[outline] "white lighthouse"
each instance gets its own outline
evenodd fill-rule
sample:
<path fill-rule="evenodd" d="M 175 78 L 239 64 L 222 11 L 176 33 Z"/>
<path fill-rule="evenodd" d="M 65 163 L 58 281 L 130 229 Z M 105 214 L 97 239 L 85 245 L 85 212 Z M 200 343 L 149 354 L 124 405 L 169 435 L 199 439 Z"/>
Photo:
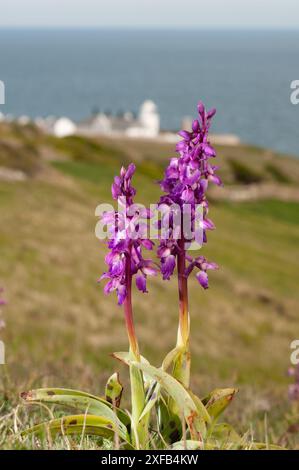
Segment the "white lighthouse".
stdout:
<path fill-rule="evenodd" d="M 160 129 L 160 118 L 156 104 L 150 100 L 146 100 L 142 105 L 140 109 L 139 116 L 139 121 L 141 126 L 149 137 L 154 137 L 158 136 Z"/>

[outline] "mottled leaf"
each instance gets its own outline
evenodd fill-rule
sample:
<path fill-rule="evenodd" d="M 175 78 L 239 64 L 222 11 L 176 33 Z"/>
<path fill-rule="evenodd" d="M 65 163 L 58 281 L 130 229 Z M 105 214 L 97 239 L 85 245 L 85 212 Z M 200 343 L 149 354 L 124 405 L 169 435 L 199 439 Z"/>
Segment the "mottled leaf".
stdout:
<path fill-rule="evenodd" d="M 127 440 L 128 438 L 127 428 L 118 417 L 111 407 L 111 405 L 95 396 L 82 392 L 66 389 L 60 389 L 48 388 L 46 389 L 38 389 L 22 393 L 21 396 L 27 403 L 45 403 L 69 407 L 77 409 L 79 411 L 98 416 L 102 418 L 110 420 L 117 427 L 119 435 L 122 439 Z"/>
<path fill-rule="evenodd" d="M 108 439 L 111 439 L 117 431 L 114 422 L 108 419 L 93 415 L 88 415 L 82 414 L 80 415 L 72 415 L 42 423 L 32 427 L 22 432 L 22 437 L 25 437 L 31 434 L 37 434 L 41 436 L 46 435 L 49 431 L 53 437 L 62 434 L 67 434 L 65 435 L 73 434 L 82 435 L 83 433 L 87 435 L 94 435 L 101 436 Z"/>

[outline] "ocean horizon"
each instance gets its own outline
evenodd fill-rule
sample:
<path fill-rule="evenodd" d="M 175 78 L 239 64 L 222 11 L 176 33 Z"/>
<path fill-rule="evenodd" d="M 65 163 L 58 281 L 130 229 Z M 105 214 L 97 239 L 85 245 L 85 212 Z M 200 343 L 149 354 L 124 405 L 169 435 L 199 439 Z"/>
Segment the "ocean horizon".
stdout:
<path fill-rule="evenodd" d="M 153 100 L 158 106 L 163 130 L 179 130 L 183 116 L 196 115 L 196 103 L 200 99 L 210 107 L 216 107 L 218 112 L 212 129 L 213 133 L 235 133 L 242 141 L 253 145 L 271 148 L 280 152 L 299 155 L 298 129 L 299 117 L 299 107 L 291 104 L 291 82 L 299 78 L 299 31 L 260 29 L 241 30 L 149 29 L 104 28 L 1 28 L 0 33 L 0 79 L 5 83 L 6 103 L 0 106 L 0 112 L 16 116 L 27 115 L 32 118 L 49 115 L 67 116 L 76 121 L 84 119 L 95 109 L 116 114 L 125 111 L 137 112 L 142 102 L 147 99 Z"/>

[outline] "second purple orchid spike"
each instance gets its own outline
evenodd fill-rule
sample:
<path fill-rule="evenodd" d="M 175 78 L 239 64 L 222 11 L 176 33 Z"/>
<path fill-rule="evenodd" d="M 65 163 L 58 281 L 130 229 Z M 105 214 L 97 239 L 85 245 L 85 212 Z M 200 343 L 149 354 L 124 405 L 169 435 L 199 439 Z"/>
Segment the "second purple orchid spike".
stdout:
<path fill-rule="evenodd" d="M 198 106 L 198 118 L 193 121 L 191 131 L 181 130 L 178 135 L 183 139 L 176 145 L 177 157 L 171 159 L 165 173 L 164 178 L 160 183 L 161 188 L 165 194 L 160 199 L 158 205 L 161 209 L 166 207 L 166 217 L 162 216 L 160 227 L 163 233 L 165 221 L 167 225 L 167 236 L 161 237 L 158 253 L 161 264 L 161 270 L 164 280 L 170 280 L 177 266 L 179 299 L 179 324 L 177 342 L 177 349 L 179 353 L 174 363 L 174 376 L 187 387 L 189 387 L 191 358 L 189 346 L 190 326 L 190 319 L 188 307 L 188 278 L 195 270 L 197 282 L 206 290 L 209 285 L 207 271 L 218 269 L 217 263 L 208 262 L 204 256 L 192 257 L 187 251 L 189 246 L 199 238 L 205 244 L 207 240 L 207 231 L 215 228 L 214 223 L 208 218 L 209 206 L 206 194 L 209 183 L 223 185 L 217 173 L 217 167 L 212 162 L 216 156 L 216 152 L 208 138 L 211 121 L 217 110 L 206 111 L 205 106 L 200 102 Z M 184 228 L 184 215 L 189 215 L 191 229 L 186 236 Z M 200 221 L 196 220 L 198 207 L 200 207 Z M 179 221 L 176 215 L 179 210 Z"/>

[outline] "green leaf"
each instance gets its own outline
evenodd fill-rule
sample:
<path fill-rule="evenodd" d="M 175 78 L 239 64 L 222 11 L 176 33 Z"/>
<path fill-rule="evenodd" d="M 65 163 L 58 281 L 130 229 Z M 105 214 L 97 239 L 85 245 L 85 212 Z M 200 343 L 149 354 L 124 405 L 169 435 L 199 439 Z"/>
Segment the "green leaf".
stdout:
<path fill-rule="evenodd" d="M 182 347 L 178 348 L 178 353 L 174 361 L 174 365 L 172 373 L 173 377 L 175 378 L 187 388 L 189 388 L 190 384 L 190 378 L 191 358 L 189 346 L 189 343 L 188 343 Z M 175 408 L 172 410 L 175 411 Z"/>
<path fill-rule="evenodd" d="M 117 431 L 114 422 L 108 419 L 93 415 L 86 415 L 82 414 L 80 415 L 72 415 L 42 423 L 32 427 L 26 430 L 21 433 L 22 437 L 25 437 L 32 434 L 46 435 L 48 431 L 54 437 L 60 434 L 75 434 L 79 435 L 83 433 L 87 435 L 96 435 L 104 438 L 111 439 Z"/>
<path fill-rule="evenodd" d="M 145 404 L 146 389 L 150 388 L 152 382 L 151 378 L 147 377 L 139 368 L 135 367 L 135 358 L 131 351 L 127 352 L 121 352 L 113 353 L 113 356 L 120 361 L 129 366 L 130 370 L 131 396 L 132 409 L 131 424 L 132 443 L 138 448 L 144 448 L 148 445 L 149 441 L 148 431 L 149 417 L 147 414 L 143 415 L 141 420 L 140 417 L 142 414 Z M 148 364 L 148 362 L 145 358 L 141 356 L 140 359 L 142 363 Z"/>
<path fill-rule="evenodd" d="M 149 399 L 150 400 L 145 411 L 149 412 L 152 407 L 156 405 L 157 410 L 158 426 L 159 432 L 163 439 L 166 443 L 170 444 L 176 441 L 182 434 L 182 423 L 180 417 L 169 409 L 169 404 L 164 398 L 161 394 L 161 386 L 159 382 L 153 381 L 154 387 L 153 392 Z M 182 348 L 176 347 L 167 354 L 162 363 L 161 369 L 166 372 L 174 362 L 180 353 Z"/>
<path fill-rule="evenodd" d="M 210 393 L 206 398 L 201 401 L 205 406 L 210 416 L 215 420 L 219 417 L 222 412 L 224 411 L 231 402 L 238 391 L 238 389 L 234 388 L 229 388 L 225 389 L 217 389 Z"/>
<path fill-rule="evenodd" d="M 183 350 L 180 348 L 175 348 L 168 353 L 163 361 L 162 365 L 162 369 L 165 371 L 167 371 L 167 370 L 176 359 L 181 352 Z"/>
<path fill-rule="evenodd" d="M 159 397 L 160 389 L 161 387 L 159 383 L 153 382 L 152 386 L 149 390 L 146 396 L 145 401 L 145 406 L 140 416 L 139 421 L 141 421 L 144 417 L 148 415 L 154 406 Z"/>
<path fill-rule="evenodd" d="M 129 366 L 130 365 L 131 365 L 132 360 L 132 356 L 131 352 L 115 352 L 111 355 L 115 358 L 121 362 Z M 140 359 L 142 363 L 149 364 L 149 362 L 145 357 L 141 356 L 140 355 Z"/>
<path fill-rule="evenodd" d="M 117 428 L 119 434 L 122 439 L 128 440 L 128 435 L 127 428 L 112 409 L 110 404 L 99 398 L 83 392 L 65 389 L 46 388 L 48 389 L 39 389 L 26 392 L 21 394 L 21 398 L 28 403 L 46 403 L 63 406 L 74 408 L 86 413 L 110 420 Z"/>
<path fill-rule="evenodd" d="M 157 404 L 157 420 L 159 433 L 162 437 L 164 442 L 171 444 L 177 441 L 181 438 L 182 434 L 182 424 L 181 420 L 178 415 L 173 414 L 171 410 L 169 409 L 169 405 L 163 396 L 161 395 Z"/>
<path fill-rule="evenodd" d="M 157 382 L 153 380 L 151 380 L 151 386 L 149 387 L 148 392 L 146 396 L 146 404 L 144 409 L 141 415 L 140 420 L 145 416 L 150 413 L 151 410 L 154 406 L 159 398 L 160 394 L 161 387 L 160 383 Z M 162 366 L 162 370 L 167 371 L 171 364 L 177 356 L 179 352 L 179 348 L 176 348 L 169 352 L 163 361 Z M 148 360 L 145 363 L 149 364 Z"/>
<path fill-rule="evenodd" d="M 161 387 L 165 389 L 170 396 L 177 404 L 181 416 L 185 418 L 187 424 L 192 438 L 202 440 L 206 433 L 206 424 L 210 421 L 210 417 L 203 405 L 198 410 L 198 405 L 196 405 L 187 390 L 175 379 L 167 373 L 150 365 L 136 362 L 131 363 L 147 374 L 161 385 Z"/>
<path fill-rule="evenodd" d="M 118 360 L 124 364 L 128 366 L 130 366 L 130 365 L 134 359 L 132 357 L 130 352 L 116 352 L 112 354 L 113 357 Z M 152 382 L 152 380 L 145 374 L 143 374 L 144 383 L 145 389 L 147 389 L 151 386 Z M 149 362 L 145 357 L 141 356 L 140 357 L 140 361 L 145 364 L 149 364 Z"/>
<path fill-rule="evenodd" d="M 108 380 L 106 385 L 105 392 L 105 397 L 106 401 L 110 403 L 115 407 L 119 408 L 121 400 L 123 389 L 123 387 L 119 380 L 119 375 L 118 373 L 114 373 Z"/>

